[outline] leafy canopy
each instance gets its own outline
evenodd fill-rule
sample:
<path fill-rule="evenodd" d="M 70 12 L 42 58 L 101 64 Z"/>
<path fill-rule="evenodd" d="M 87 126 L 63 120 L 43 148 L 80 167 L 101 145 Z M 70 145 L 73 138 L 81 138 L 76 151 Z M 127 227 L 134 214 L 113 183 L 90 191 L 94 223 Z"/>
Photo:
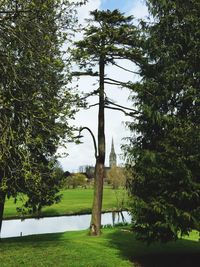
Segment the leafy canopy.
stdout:
<path fill-rule="evenodd" d="M 200 166 L 200 95 L 199 91 L 200 81 L 199 53 L 200 45 L 200 2 L 196 0 L 186 1 L 172 0 L 174 1 L 149 0 L 148 2 L 150 12 L 155 19 L 154 23 L 143 23 L 143 38 L 142 47 L 145 57 L 140 64 L 140 70 L 142 81 L 133 86 L 134 94 L 132 98 L 140 113 L 138 120 L 128 124 L 132 134 L 130 144 L 126 147 L 127 163 L 133 174 L 129 182 L 129 191 L 133 198 L 132 210 L 133 214 L 133 228 L 141 239 L 151 242 L 156 240 L 167 241 L 177 239 L 179 234 L 187 234 L 193 229 L 199 230 L 200 214 L 200 178 L 199 174 Z"/>

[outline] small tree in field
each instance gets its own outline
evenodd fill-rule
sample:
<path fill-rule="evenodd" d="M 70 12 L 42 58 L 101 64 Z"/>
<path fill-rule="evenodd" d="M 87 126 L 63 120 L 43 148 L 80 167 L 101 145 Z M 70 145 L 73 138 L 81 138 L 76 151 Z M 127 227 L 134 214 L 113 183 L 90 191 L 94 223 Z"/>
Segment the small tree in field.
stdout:
<path fill-rule="evenodd" d="M 107 179 L 108 183 L 112 186 L 113 189 L 118 189 L 120 187 L 124 187 L 126 182 L 126 179 L 125 174 L 123 168 L 117 167 L 118 166 L 113 166 L 107 173 Z"/>
<path fill-rule="evenodd" d="M 84 174 L 80 173 L 76 173 L 66 178 L 66 180 L 64 184 L 64 186 L 68 188 L 72 187 L 74 189 L 78 187 L 86 187 L 87 183 L 87 178 Z"/>
<path fill-rule="evenodd" d="M 111 185 L 115 195 L 116 200 L 117 208 L 118 211 L 122 211 L 126 209 L 128 205 L 128 197 L 126 189 L 125 191 L 126 179 L 126 170 L 123 168 L 115 166 L 113 166 L 107 173 L 107 180 L 110 185 Z"/>

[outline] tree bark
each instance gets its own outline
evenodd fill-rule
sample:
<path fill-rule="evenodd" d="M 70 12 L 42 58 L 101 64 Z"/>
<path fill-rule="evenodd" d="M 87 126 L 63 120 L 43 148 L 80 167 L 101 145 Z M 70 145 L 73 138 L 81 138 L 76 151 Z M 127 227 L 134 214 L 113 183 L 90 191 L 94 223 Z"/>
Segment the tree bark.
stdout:
<path fill-rule="evenodd" d="M 1 234 L 1 230 L 3 218 L 4 209 L 5 201 L 6 194 L 1 192 L 0 193 L 0 232 Z"/>
<path fill-rule="evenodd" d="M 102 209 L 103 189 L 104 172 L 105 154 L 105 128 L 104 107 L 105 98 L 104 93 L 104 74 L 105 66 L 104 57 L 100 57 L 99 66 L 99 72 L 100 76 L 99 85 L 99 103 L 98 124 L 98 154 L 96 160 L 95 172 L 94 193 L 93 201 L 92 214 L 91 222 L 90 227 L 90 235 L 97 236 L 101 234 L 101 213 Z"/>

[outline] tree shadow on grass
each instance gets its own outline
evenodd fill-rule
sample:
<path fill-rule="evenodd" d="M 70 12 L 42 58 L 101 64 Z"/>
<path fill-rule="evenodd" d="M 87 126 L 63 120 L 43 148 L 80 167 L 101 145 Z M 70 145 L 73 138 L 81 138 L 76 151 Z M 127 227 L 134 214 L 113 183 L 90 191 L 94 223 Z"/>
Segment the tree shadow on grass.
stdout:
<path fill-rule="evenodd" d="M 133 262 L 135 267 L 196 267 L 200 267 L 200 241 L 195 241 L 187 240 L 183 239 L 175 242 L 170 242 L 166 244 L 156 243 L 149 246 L 142 242 L 137 240 L 132 232 L 120 229 L 119 230 L 109 234 L 108 235 L 110 246 L 117 248 L 120 252 L 121 256 Z"/>

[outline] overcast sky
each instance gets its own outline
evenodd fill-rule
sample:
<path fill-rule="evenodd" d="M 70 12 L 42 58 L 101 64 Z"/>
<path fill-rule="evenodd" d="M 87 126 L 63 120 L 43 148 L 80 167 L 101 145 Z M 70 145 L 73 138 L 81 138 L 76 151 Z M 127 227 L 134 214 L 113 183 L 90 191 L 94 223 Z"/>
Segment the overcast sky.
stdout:
<path fill-rule="evenodd" d="M 144 0 L 89 0 L 87 4 L 81 7 L 78 11 L 79 22 L 83 24 L 85 19 L 89 17 L 89 12 L 96 9 L 111 10 L 118 9 L 128 15 L 133 15 L 136 19 L 143 18 L 148 15 L 147 9 L 144 3 Z M 123 138 L 129 135 L 128 131 L 125 127 L 124 123 L 131 119 L 120 112 L 116 111 L 106 110 L 105 115 L 106 152 L 106 166 L 109 166 L 109 155 L 111 147 L 111 140 L 114 139 L 115 151 L 117 155 L 117 160 L 118 164 L 122 164 L 123 160 L 121 157 L 122 152 L 120 147 L 123 142 Z M 90 165 L 95 166 L 94 149 L 92 139 L 87 131 L 83 131 L 82 133 L 84 137 L 80 140 L 84 143 L 79 145 L 73 144 L 69 144 L 66 151 L 69 155 L 59 160 L 64 170 L 75 172 L 79 170 L 79 166 Z M 73 124 L 77 126 L 87 126 L 92 130 L 95 136 L 97 136 L 97 124 L 98 108 L 94 107 L 89 110 L 82 110 L 77 113 Z M 126 89 L 122 89 L 110 85 L 105 87 L 105 89 L 107 96 L 115 101 L 115 103 L 126 106 L 131 106 L 131 102 L 127 100 L 130 92 Z M 127 82 L 129 80 L 133 81 L 139 78 L 135 75 L 124 71 L 116 67 L 108 66 L 106 69 L 106 73 L 108 77 Z M 90 92 L 98 87 L 96 78 L 84 77 L 78 83 L 79 90 L 85 92 Z M 133 70 L 136 67 L 125 59 L 120 65 Z M 90 97 L 90 103 L 92 104 L 96 103 L 95 98 Z M 63 153 L 63 148 L 58 151 Z"/>

